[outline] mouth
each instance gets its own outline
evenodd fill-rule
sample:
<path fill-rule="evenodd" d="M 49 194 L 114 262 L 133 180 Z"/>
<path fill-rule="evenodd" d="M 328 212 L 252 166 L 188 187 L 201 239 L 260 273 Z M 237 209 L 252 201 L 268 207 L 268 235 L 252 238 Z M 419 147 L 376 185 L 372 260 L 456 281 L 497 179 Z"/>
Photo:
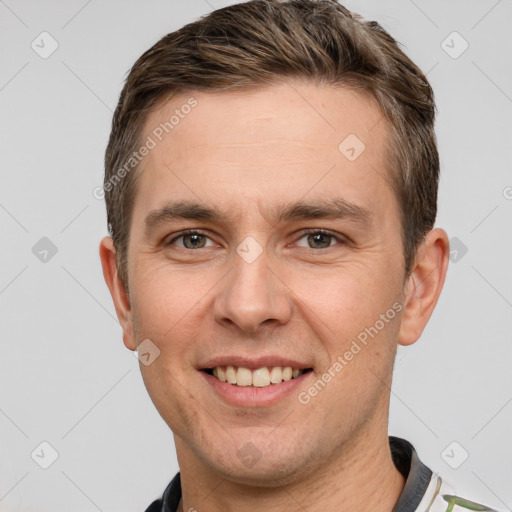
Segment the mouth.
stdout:
<path fill-rule="evenodd" d="M 203 368 L 202 371 L 215 378 L 219 381 L 239 387 L 245 387 L 264 388 L 278 385 L 285 382 L 299 378 L 300 376 L 313 370 L 312 368 L 294 368 L 290 366 L 265 366 L 254 369 L 238 366 L 227 365 L 225 366 L 217 366 L 210 368 Z"/>

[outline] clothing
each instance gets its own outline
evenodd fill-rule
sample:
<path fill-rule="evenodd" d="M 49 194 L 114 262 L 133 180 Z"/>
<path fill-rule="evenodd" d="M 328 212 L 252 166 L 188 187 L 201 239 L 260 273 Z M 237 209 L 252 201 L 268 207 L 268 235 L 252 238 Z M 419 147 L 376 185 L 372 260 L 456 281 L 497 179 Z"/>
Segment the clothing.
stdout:
<path fill-rule="evenodd" d="M 413 446 L 407 441 L 396 437 L 390 436 L 389 440 L 393 461 L 406 480 L 404 488 L 392 512 L 461 512 L 469 510 L 477 511 L 498 512 L 495 510 L 456 496 L 454 490 L 420 461 Z M 180 473 L 178 473 L 169 484 L 164 493 L 162 499 L 154 501 L 145 512 L 176 512 L 181 496 L 181 488 Z"/>

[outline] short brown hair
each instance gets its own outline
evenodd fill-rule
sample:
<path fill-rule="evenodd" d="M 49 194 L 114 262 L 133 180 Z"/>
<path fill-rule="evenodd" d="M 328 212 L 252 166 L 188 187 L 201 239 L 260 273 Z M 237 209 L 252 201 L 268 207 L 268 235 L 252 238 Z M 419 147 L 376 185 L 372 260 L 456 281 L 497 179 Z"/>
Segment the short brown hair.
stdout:
<path fill-rule="evenodd" d="M 418 245 L 433 227 L 436 215 L 439 161 L 434 130 L 435 108 L 433 92 L 424 74 L 403 52 L 396 41 L 376 22 L 364 20 L 333 0 L 253 0 L 217 10 L 165 36 L 139 58 L 130 70 L 113 117 L 112 128 L 105 156 L 105 181 L 104 185 L 109 231 L 113 238 L 120 278 L 127 290 L 127 252 L 136 180 L 141 163 L 128 173 L 125 163 L 140 146 L 145 121 L 149 113 L 176 93 L 196 90 L 213 92 L 247 90 L 295 78 L 357 90 L 375 100 L 383 113 L 391 132 L 385 165 L 397 198 L 402 220 L 403 253 L 406 275 L 410 272 Z"/>

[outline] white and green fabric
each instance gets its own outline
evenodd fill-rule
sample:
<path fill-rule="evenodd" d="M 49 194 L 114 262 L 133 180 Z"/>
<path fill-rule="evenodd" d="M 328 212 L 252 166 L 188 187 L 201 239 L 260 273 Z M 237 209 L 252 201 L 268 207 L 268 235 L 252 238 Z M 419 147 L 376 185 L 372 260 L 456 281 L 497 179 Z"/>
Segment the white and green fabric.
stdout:
<path fill-rule="evenodd" d="M 447 484 L 437 475 L 433 473 L 431 481 L 421 501 L 416 510 L 419 512 L 448 512 L 477 511 L 497 512 L 496 510 L 469 500 L 456 496 L 454 489 Z"/>

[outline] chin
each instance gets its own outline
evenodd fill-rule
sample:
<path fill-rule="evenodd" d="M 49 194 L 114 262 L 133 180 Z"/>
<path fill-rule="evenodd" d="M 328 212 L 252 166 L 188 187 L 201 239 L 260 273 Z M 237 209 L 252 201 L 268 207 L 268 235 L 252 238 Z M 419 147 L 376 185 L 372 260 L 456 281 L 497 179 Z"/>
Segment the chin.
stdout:
<path fill-rule="evenodd" d="M 234 448 L 226 450 L 227 444 L 205 451 L 203 446 L 201 457 L 204 463 L 210 467 L 214 472 L 233 482 L 243 485 L 262 487 L 279 487 L 294 482 L 300 481 L 306 475 L 315 471 L 313 462 L 315 451 L 299 439 L 292 439 L 290 435 L 270 440 L 267 432 L 256 436 L 240 436 L 236 442 L 231 438 L 229 444 Z M 240 448 L 235 449 L 234 443 Z"/>
<path fill-rule="evenodd" d="M 311 471 L 306 471 L 306 464 L 296 460 L 291 460 L 288 455 L 285 459 L 281 458 L 273 460 L 260 461 L 252 467 L 247 467 L 238 461 L 234 461 L 228 466 L 221 466 L 215 465 L 214 469 L 217 473 L 221 474 L 227 479 L 238 484 L 253 487 L 277 488 L 302 479 L 303 475 Z"/>

